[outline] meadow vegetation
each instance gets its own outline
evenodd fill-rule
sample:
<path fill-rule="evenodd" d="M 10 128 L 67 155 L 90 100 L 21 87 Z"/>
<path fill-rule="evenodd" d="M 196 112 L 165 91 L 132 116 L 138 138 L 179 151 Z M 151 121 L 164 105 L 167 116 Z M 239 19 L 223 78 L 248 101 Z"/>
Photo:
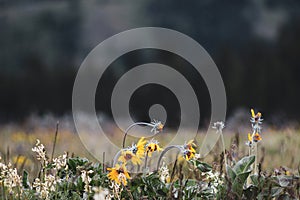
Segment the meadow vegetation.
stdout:
<path fill-rule="evenodd" d="M 127 141 L 122 144 L 129 144 L 133 142 L 131 146 L 125 146 L 116 154 L 114 159 L 106 160 L 102 163 L 96 160 L 86 151 L 79 138 L 71 131 L 63 128 L 59 129 L 35 129 L 29 132 L 23 132 L 22 130 L 1 128 L 0 199 L 139 199 L 300 199 L 300 169 L 299 165 L 300 139 L 299 131 L 290 129 L 282 130 L 262 129 L 262 114 L 251 109 L 251 116 L 249 132 L 241 133 L 227 132 L 223 122 L 217 122 L 212 126 L 220 136 L 220 140 L 209 155 L 203 158 L 199 153 L 199 148 L 196 144 L 201 143 L 201 141 L 190 140 L 178 145 L 166 146 L 155 138 L 141 138 L 137 141 Z M 154 133 L 163 131 L 163 124 L 157 121 L 148 124 Z M 177 154 L 172 162 L 166 162 L 166 158 L 174 149 Z M 150 168 L 150 163 L 155 161 L 155 168 Z M 201 135 L 197 138 L 203 139 L 205 134 Z M 120 139 L 125 138 L 124 134 Z"/>

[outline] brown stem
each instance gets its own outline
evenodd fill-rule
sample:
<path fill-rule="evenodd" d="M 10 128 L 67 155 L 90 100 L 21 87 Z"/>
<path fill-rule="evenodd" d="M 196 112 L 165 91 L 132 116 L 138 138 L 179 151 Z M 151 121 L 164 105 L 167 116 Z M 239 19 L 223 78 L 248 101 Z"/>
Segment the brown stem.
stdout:
<path fill-rule="evenodd" d="M 55 150 L 57 140 L 58 130 L 59 125 L 59 121 L 57 121 L 55 135 L 54 139 L 52 152 L 51 156 L 51 160 L 52 162 L 53 158 Z"/>

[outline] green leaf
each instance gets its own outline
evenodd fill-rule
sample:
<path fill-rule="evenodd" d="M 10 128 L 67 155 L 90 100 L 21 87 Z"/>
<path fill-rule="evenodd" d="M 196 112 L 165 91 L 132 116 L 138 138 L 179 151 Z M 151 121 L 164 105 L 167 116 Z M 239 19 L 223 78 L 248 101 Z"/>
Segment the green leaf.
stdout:
<path fill-rule="evenodd" d="M 168 191 L 167 190 L 159 189 L 158 188 L 157 193 L 163 196 L 166 196 Z"/>
<path fill-rule="evenodd" d="M 251 165 L 253 164 L 255 160 L 255 156 L 249 156 L 245 157 L 238 161 L 234 167 L 233 168 L 233 169 L 237 175 L 238 174 L 243 173 L 249 170 Z"/>
<path fill-rule="evenodd" d="M 227 166 L 227 173 L 229 177 L 231 180 L 232 181 L 234 181 L 235 177 L 236 179 L 236 174 L 231 167 Z"/>
<path fill-rule="evenodd" d="M 271 193 L 272 197 L 276 197 L 276 196 L 280 195 L 280 194 L 283 190 L 283 188 L 279 187 L 274 187 L 271 189 Z"/>
<path fill-rule="evenodd" d="M 188 179 L 187 184 L 186 182 L 186 187 L 189 187 L 194 186 L 198 184 L 198 181 L 194 179 Z"/>
<path fill-rule="evenodd" d="M 266 199 L 272 197 L 278 197 L 283 191 L 285 189 L 279 186 L 273 186 L 270 188 L 264 188 L 262 192 L 258 195 L 258 199 Z"/>
<path fill-rule="evenodd" d="M 68 163 L 68 168 L 75 173 L 76 173 L 76 165 L 77 167 L 75 160 L 71 158 L 69 159 L 68 160 L 67 165 Z"/>
<path fill-rule="evenodd" d="M 250 178 L 253 184 L 253 185 L 258 186 L 259 184 L 258 175 L 254 174 L 255 175 L 251 175 Z"/>
<path fill-rule="evenodd" d="M 28 179 L 28 172 L 25 170 L 23 171 L 22 184 L 24 188 L 29 188 L 29 185 L 28 182 L 29 184 Z"/>
<path fill-rule="evenodd" d="M 290 181 L 289 182 L 290 177 L 286 176 L 280 176 L 276 177 L 278 178 L 279 185 L 282 187 L 287 187 L 289 185 Z"/>
<path fill-rule="evenodd" d="M 77 190 L 81 191 L 82 189 L 83 191 L 84 185 L 83 181 L 81 177 L 78 178 L 77 186 Z"/>
<path fill-rule="evenodd" d="M 233 191 L 236 193 L 241 197 L 243 192 L 243 187 L 247 179 L 251 172 L 252 171 L 249 171 L 245 172 L 238 174 L 237 175 L 233 182 L 232 187 Z"/>
<path fill-rule="evenodd" d="M 253 184 L 254 185 L 258 187 L 258 188 L 262 188 L 265 182 L 265 178 L 264 176 L 260 176 L 260 179 L 259 176 L 256 174 L 252 175 L 250 177 Z"/>
<path fill-rule="evenodd" d="M 208 172 L 212 170 L 212 166 L 209 165 L 209 164 L 196 160 L 196 166 L 200 171 L 204 172 Z"/>

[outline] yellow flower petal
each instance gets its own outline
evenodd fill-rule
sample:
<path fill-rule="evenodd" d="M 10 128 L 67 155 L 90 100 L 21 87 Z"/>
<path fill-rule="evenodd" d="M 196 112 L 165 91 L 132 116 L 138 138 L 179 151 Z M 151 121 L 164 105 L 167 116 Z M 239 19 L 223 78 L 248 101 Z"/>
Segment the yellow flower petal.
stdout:
<path fill-rule="evenodd" d="M 251 109 L 251 114 L 253 118 L 255 118 L 255 114 L 253 109 Z"/>
<path fill-rule="evenodd" d="M 250 133 L 248 133 L 248 139 L 251 143 L 252 141 L 252 137 Z"/>

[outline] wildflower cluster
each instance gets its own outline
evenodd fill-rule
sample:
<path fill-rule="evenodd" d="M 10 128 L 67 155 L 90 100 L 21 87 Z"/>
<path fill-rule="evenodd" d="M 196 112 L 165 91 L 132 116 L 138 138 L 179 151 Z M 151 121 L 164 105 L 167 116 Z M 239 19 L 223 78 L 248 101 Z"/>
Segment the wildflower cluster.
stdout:
<path fill-rule="evenodd" d="M 151 157 L 153 152 L 157 152 L 162 150 L 162 149 L 159 145 L 158 141 L 152 139 L 148 142 L 143 136 L 137 143 L 127 148 L 121 149 L 119 153 L 116 155 L 115 160 L 114 165 L 115 167 L 106 169 L 111 172 L 108 174 L 108 178 L 116 183 L 120 185 L 121 184 L 125 186 L 127 185 L 127 179 L 130 179 L 130 176 L 127 170 L 126 165 L 131 162 L 134 165 L 140 165 L 145 157 Z"/>
<path fill-rule="evenodd" d="M 45 199 L 50 199 L 50 195 L 49 197 L 50 192 L 54 192 L 56 189 L 56 184 L 60 181 L 56 179 L 56 177 L 50 174 L 45 174 L 42 181 L 40 178 L 36 178 L 34 182 L 33 181 L 33 186 L 32 186 L 35 190 L 39 196 L 40 198 Z"/>
<path fill-rule="evenodd" d="M 250 120 L 252 128 L 252 133 L 248 133 L 248 140 L 246 143 L 247 146 L 249 146 L 249 157 L 251 154 L 254 147 L 255 158 L 254 169 L 254 174 L 257 174 L 257 170 L 258 150 L 258 141 L 259 143 L 262 139 L 261 134 L 261 130 L 262 130 L 261 126 L 263 119 L 261 118 L 262 116 L 263 115 L 259 112 L 255 114 L 254 110 L 252 108 L 251 111 L 251 116 Z M 249 183 L 249 180 L 248 181 Z"/>
<path fill-rule="evenodd" d="M 21 186 L 21 176 L 19 176 L 16 168 L 13 168 L 11 163 L 8 163 L 7 165 L 1 162 L 0 162 L 0 185 L 4 184 L 4 187 L 7 187 L 9 193 L 18 196 L 22 191 L 20 190 Z M 0 156 L 0 161 L 1 161 L 1 157 Z"/>
<path fill-rule="evenodd" d="M 91 192 L 91 188 L 93 188 L 89 185 L 92 179 L 90 178 L 92 177 L 88 177 L 90 176 L 88 175 L 93 173 L 93 170 L 88 170 L 90 171 L 84 170 L 82 170 L 81 173 L 81 178 L 84 183 L 85 183 L 84 190 L 87 194 L 88 193 Z"/>
<path fill-rule="evenodd" d="M 135 165 L 137 165 L 141 164 L 142 160 L 140 160 L 144 158 L 145 149 L 145 145 L 147 141 L 143 138 L 141 138 L 138 142 L 137 144 L 134 144 L 130 147 L 126 148 L 122 150 L 121 151 L 121 156 L 117 159 L 122 163 L 126 163 L 130 161 Z"/>
<path fill-rule="evenodd" d="M 256 115 L 253 109 L 251 109 L 251 116 L 250 120 L 252 128 L 252 133 L 248 133 L 248 140 L 246 144 L 251 148 L 255 142 L 256 143 L 257 143 L 262 140 L 261 135 L 261 129 L 262 131 L 261 125 L 263 120 L 262 117 L 261 119 L 262 115 L 259 111 Z"/>
<path fill-rule="evenodd" d="M 65 152 L 64 154 L 57 157 L 58 158 L 53 158 L 53 166 L 55 170 L 65 169 L 66 170 L 68 169 L 67 160 L 67 153 Z"/>
<path fill-rule="evenodd" d="M 218 172 L 209 171 L 207 172 L 203 172 L 202 175 L 204 175 L 205 179 L 206 179 L 208 184 L 207 187 L 211 190 L 213 194 L 217 194 L 217 193 L 221 184 L 222 186 L 224 183 L 223 179 L 224 177 Z"/>
<path fill-rule="evenodd" d="M 145 165 L 145 172 L 147 172 L 147 159 L 152 157 L 153 152 L 159 152 L 163 150 L 160 146 L 158 141 L 152 138 L 152 139 L 148 141 L 143 137 L 136 143 L 129 147 L 121 149 L 116 155 L 114 161 L 114 167 L 106 169 L 109 171 L 108 178 L 119 185 L 127 186 L 127 179 L 130 179 L 130 176 L 128 172 L 126 167 L 128 163 L 135 165 L 141 165 L 143 161 Z M 158 167 L 161 159 L 166 152 L 172 148 L 176 148 L 180 150 L 180 153 L 183 158 L 188 161 L 194 158 L 196 153 L 194 140 L 190 140 L 189 142 L 186 142 L 182 145 L 175 145 L 167 147 L 161 154 L 159 158 Z M 148 123 L 138 122 L 128 127 L 131 127 L 136 124 L 148 124 L 153 127 L 151 131 L 155 133 L 158 131 L 162 131 L 164 125 L 159 121 L 154 120 L 154 122 Z M 165 181 L 170 178 L 166 170 L 164 167 L 165 170 L 161 171 L 160 172 L 162 178 L 160 179 Z"/>
<path fill-rule="evenodd" d="M 135 143 L 119 151 L 114 158 L 112 167 L 106 169 L 107 163 L 102 164 L 89 162 L 86 158 L 69 157 L 67 153 L 49 159 L 45 146 L 38 139 L 33 149 L 40 170 L 37 176 L 28 178 L 29 174 L 24 170 L 22 176 L 18 175 L 18 170 L 10 163 L 10 159 L 5 156 L 4 163 L 0 162 L 0 199 L 7 199 L 93 199 L 97 200 L 122 199 L 300 199 L 299 191 L 300 179 L 299 172 L 282 166 L 272 172 L 263 171 L 261 165 L 257 165 L 257 145 L 261 138 L 262 113 L 255 113 L 252 108 L 251 113 L 252 132 L 248 136 L 248 145 L 251 155 L 242 157 L 237 154 L 233 163 L 231 150 L 226 153 L 223 134 L 224 122 L 217 122 L 213 124 L 212 128 L 216 129 L 216 133 L 221 137 L 223 146 L 223 154 L 215 156 L 212 165 L 204 162 L 196 148 L 196 140 L 191 140 L 183 144 L 167 146 L 162 148 L 157 140 L 141 138 Z M 167 164 L 164 155 L 173 148 L 177 149 L 176 162 Z M 149 123 L 139 123 L 152 127 L 151 132 L 162 131 L 163 125 L 157 121 Z M 155 158 L 158 153 L 157 170 L 147 173 L 152 163 L 156 162 Z M 129 174 L 134 168 L 141 169 L 144 173 Z M 223 160 L 227 171 L 224 171 Z M 256 152 L 253 156 L 251 151 Z M 226 155 L 229 162 L 226 162 Z"/>
<path fill-rule="evenodd" d="M 57 195 L 58 190 L 67 186 L 75 187 L 75 186 L 79 187 L 82 192 L 81 196 L 83 196 L 86 200 L 91 194 L 96 193 L 93 189 L 92 182 L 92 178 L 95 174 L 103 170 L 99 170 L 98 167 L 92 168 L 88 165 L 87 161 L 83 159 L 69 158 L 66 152 L 63 154 L 53 158 L 52 160 L 48 158 L 46 149 L 44 145 L 38 140 L 33 148 L 32 147 L 32 151 L 36 154 L 36 159 L 41 163 L 41 169 L 38 177 L 34 178 L 33 182 L 30 184 L 26 176 L 27 181 L 23 183 L 23 187 L 29 188 L 29 191 L 35 191 L 33 196 L 37 199 L 46 199 L 46 200 L 55 198 L 58 199 L 75 198 L 76 194 L 69 195 L 67 189 L 63 192 L 59 193 L 61 195 Z"/>

